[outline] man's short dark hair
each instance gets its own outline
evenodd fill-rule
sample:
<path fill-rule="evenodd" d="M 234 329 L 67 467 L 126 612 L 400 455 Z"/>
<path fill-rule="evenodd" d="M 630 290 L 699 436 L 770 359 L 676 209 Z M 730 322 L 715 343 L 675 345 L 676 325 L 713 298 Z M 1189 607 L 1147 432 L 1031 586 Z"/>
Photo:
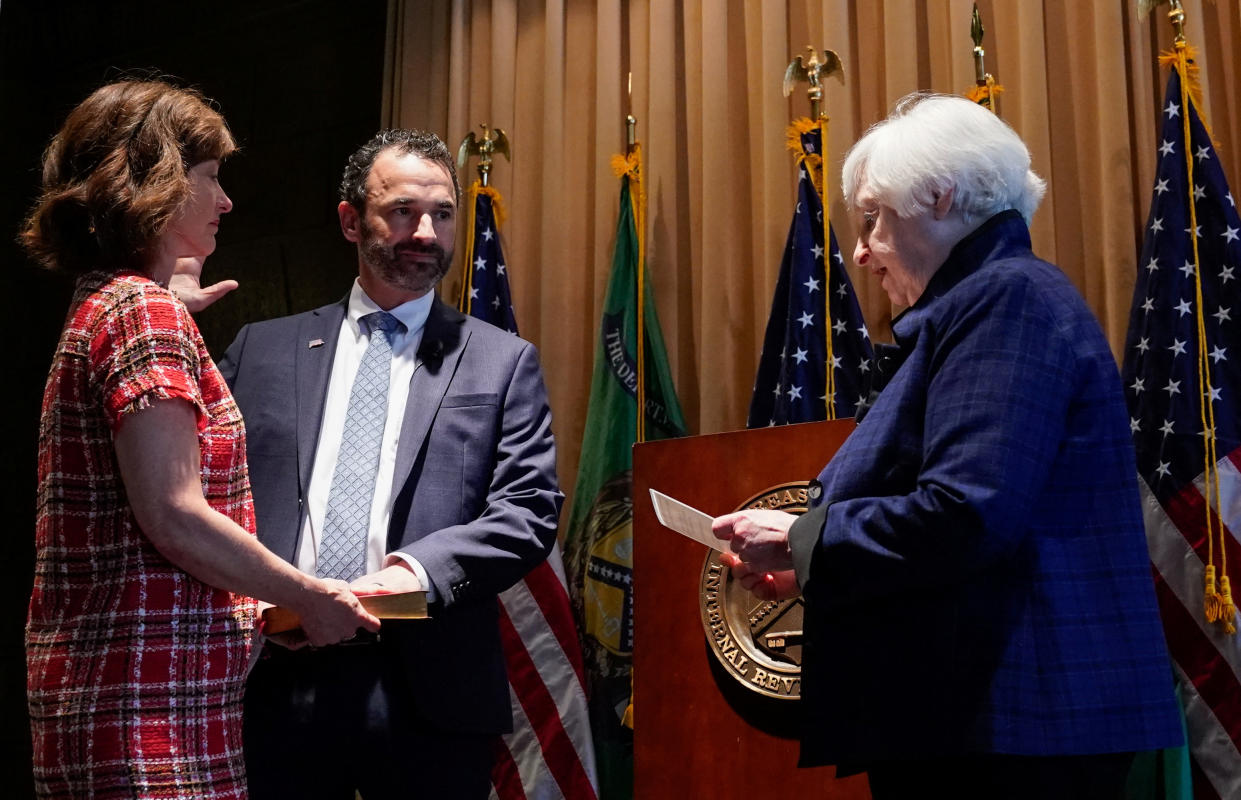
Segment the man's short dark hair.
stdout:
<path fill-rule="evenodd" d="M 366 182 L 375 159 L 384 151 L 392 149 L 401 154 L 410 154 L 443 165 L 451 176 L 457 203 L 461 201 L 461 190 L 452 156 L 444 142 L 435 134 L 425 131 L 405 129 L 386 129 L 379 132 L 349 157 L 340 186 L 339 194 L 342 201 L 347 202 L 360 212 L 366 208 Z"/>

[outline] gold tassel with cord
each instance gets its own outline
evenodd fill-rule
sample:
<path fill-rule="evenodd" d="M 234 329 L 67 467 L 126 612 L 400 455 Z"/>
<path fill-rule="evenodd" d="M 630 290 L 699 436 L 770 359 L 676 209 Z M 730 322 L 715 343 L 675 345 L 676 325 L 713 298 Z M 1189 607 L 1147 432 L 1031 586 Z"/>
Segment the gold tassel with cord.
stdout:
<path fill-rule="evenodd" d="M 1215 622 L 1220 619 L 1221 607 L 1221 600 L 1217 590 L 1215 566 L 1211 564 L 1207 564 L 1204 570 L 1204 611 L 1207 622 Z"/>
<path fill-rule="evenodd" d="M 1222 522 L 1218 524 L 1220 565 L 1218 586 L 1215 559 L 1215 521 L 1211 510 L 1220 500 L 1216 447 L 1214 407 L 1208 398 L 1201 406 L 1200 415 L 1204 437 L 1204 463 L 1203 478 L 1206 521 L 1207 563 L 1204 568 L 1204 618 L 1211 623 L 1218 623 L 1229 636 L 1236 632 L 1235 617 L 1236 611 L 1227 574 L 1227 563 Z M 1196 198 L 1192 194 L 1194 183 L 1194 155 L 1191 151 L 1192 136 L 1190 121 L 1191 107 L 1201 108 L 1201 88 L 1198 78 L 1198 67 L 1193 61 L 1195 53 L 1179 36 L 1173 50 L 1161 54 L 1160 65 L 1175 68 L 1180 79 L 1181 115 L 1188 189 L 1189 231 L 1197 230 Z M 1212 394 L 1211 365 L 1208 359 L 1198 236 L 1191 236 L 1198 350 L 1198 389 L 1201 397 L 1210 398 Z M 1209 136 L 1211 131 L 1199 112 L 1199 118 Z"/>
<path fill-rule="evenodd" d="M 1232 598 L 1229 577 L 1225 574 L 1220 577 L 1220 619 L 1218 620 L 1223 626 L 1224 632 L 1231 636 L 1236 633 L 1235 619 L 1236 615 L 1236 607 Z"/>

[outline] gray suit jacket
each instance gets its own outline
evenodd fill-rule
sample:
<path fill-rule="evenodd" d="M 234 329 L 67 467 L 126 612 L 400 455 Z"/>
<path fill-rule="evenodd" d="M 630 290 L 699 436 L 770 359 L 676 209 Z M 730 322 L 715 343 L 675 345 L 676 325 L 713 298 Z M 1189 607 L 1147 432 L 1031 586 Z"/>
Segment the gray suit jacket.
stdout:
<path fill-rule="evenodd" d="M 384 637 L 397 645 L 385 650 L 402 659 L 419 707 L 431 723 L 449 729 L 483 733 L 505 732 L 511 728 L 510 702 L 498 627 L 496 595 L 515 583 L 546 556 L 554 541 L 562 499 L 555 476 L 555 453 L 545 387 L 534 346 L 495 327 L 463 315 L 436 299 L 424 329 L 398 446 L 388 547 L 409 554 L 423 564 L 439 595 L 430 620 L 384 623 Z M 305 501 L 338 334 L 347 304 L 343 301 L 313 311 L 244 326 L 219 365 L 245 417 L 248 461 L 260 540 L 274 552 L 292 563 L 306 512 Z"/>

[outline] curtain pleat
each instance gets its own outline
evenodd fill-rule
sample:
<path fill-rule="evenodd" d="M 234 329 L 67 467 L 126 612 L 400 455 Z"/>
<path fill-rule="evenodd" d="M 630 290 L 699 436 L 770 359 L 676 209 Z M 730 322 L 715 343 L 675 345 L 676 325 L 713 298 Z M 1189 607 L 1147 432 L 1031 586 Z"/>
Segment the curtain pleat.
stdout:
<path fill-rule="evenodd" d="M 384 93 L 384 124 L 431 129 L 454 149 L 479 122 L 506 129 L 513 146 L 512 162 L 501 158 L 490 176 L 510 212 L 503 233 L 517 319 L 523 336 L 539 345 L 550 392 L 563 486 L 570 491 L 577 468 L 598 325 L 614 241 L 619 186 L 608 161 L 625 147 L 625 114 L 634 113 L 645 156 L 649 272 L 679 394 L 691 430 L 705 434 L 743 427 L 784 240 L 793 211 L 796 166 L 783 141 L 789 120 L 810 113 L 803 84 L 787 100 L 780 92 L 785 65 L 809 45 L 837 50 L 845 64 L 846 82 L 828 79 L 830 214 L 873 338 L 887 340 L 893 310 L 884 293 L 851 263 L 855 227 L 839 195 L 839 166 L 848 147 L 904 94 L 919 89 L 961 94 L 974 80 L 969 29 L 972 0 L 907 0 L 747 2 L 743 0 L 390 0 L 389 64 Z M 1094 309 L 1118 357 L 1124 341 L 1140 236 L 1150 202 L 1164 75 L 1155 60 L 1173 41 L 1164 6 L 1139 21 L 1134 0 L 980 0 L 987 68 L 1004 87 L 999 112 L 1024 138 L 1050 190 L 1031 227 L 1036 252 L 1064 269 Z M 1199 48 L 1206 115 L 1233 188 L 1241 186 L 1241 4 L 1186 1 L 1188 38 Z M 461 275 L 459 263 L 441 287 L 446 299 L 455 300 Z M 472 164 L 461 176 L 463 184 L 475 177 Z"/>

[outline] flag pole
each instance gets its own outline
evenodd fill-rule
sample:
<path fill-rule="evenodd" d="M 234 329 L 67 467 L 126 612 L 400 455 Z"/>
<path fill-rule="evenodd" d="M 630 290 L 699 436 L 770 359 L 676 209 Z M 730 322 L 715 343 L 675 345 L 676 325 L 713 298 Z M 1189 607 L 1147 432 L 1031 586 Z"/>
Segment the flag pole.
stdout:
<path fill-rule="evenodd" d="M 824 49 L 822 62 L 814 46 L 807 45 L 808 60 L 803 61 L 802 55 L 795 57 L 786 68 L 783 84 L 784 97 L 790 96 L 796 83 L 802 81 L 808 83 L 807 95 L 811 108 L 811 117 L 820 134 L 820 198 L 822 209 L 822 218 L 825 280 L 830 274 L 831 227 L 829 210 L 827 165 L 829 117 L 824 111 L 823 78 L 835 74 L 843 85 L 844 81 L 843 63 L 836 51 Z M 824 296 L 825 331 L 825 412 L 827 420 L 836 420 L 834 360 L 832 335 L 833 325 L 830 307 L 831 293 L 825 285 Z M 804 152 L 801 161 L 807 162 Z M 807 169 L 813 170 L 812 165 L 807 164 Z"/>
<path fill-rule="evenodd" d="M 974 45 L 972 50 L 975 69 L 975 78 L 976 86 L 983 88 L 985 92 L 984 96 L 979 102 L 995 114 L 996 110 L 995 104 L 991 89 L 994 85 L 994 78 L 986 71 L 984 62 L 985 52 L 982 43 L 985 31 L 976 2 L 973 6 L 971 21 L 971 38 Z"/>
<path fill-rule="evenodd" d="M 505 131 L 500 128 L 492 128 L 485 123 L 479 123 L 484 133 L 478 138 L 472 130 L 464 137 L 459 147 L 457 161 L 459 170 L 464 170 L 471 155 L 480 157 L 477 165 L 478 179 L 471 184 L 466 194 L 467 210 L 466 245 L 462 286 L 457 306 L 462 313 L 470 316 L 472 309 L 473 269 L 477 198 L 480 193 L 489 193 L 498 204 L 499 194 L 489 186 L 489 177 L 495 153 L 501 153 L 511 162 L 511 146 Z M 496 226 L 500 224 L 501 210 L 496 208 Z"/>
<path fill-rule="evenodd" d="M 1214 391 L 1206 337 L 1194 178 L 1195 156 L 1191 143 L 1190 108 L 1198 106 L 1199 88 L 1193 49 L 1188 45 L 1184 32 L 1185 11 L 1180 0 L 1169 0 L 1168 19 L 1175 33 L 1172 51 L 1161 54 L 1159 63 L 1177 70 L 1180 92 L 1183 146 L 1187 173 L 1187 201 L 1191 234 L 1190 239 L 1193 258 L 1197 338 L 1197 368 L 1199 397 L 1205 398 L 1200 405 L 1200 419 L 1204 441 L 1203 457 L 1204 505 L 1208 554 L 1203 576 L 1204 596 L 1204 616 L 1207 621 L 1219 624 L 1227 635 L 1236 634 L 1235 607 L 1228 573 L 1223 522 L 1215 519 L 1213 507 L 1217 507 L 1221 497 L 1216 446 L 1216 423 L 1212 396 Z M 1162 0 L 1139 0 L 1139 16 L 1146 16 Z M 1209 136 L 1209 126 L 1198 107 L 1198 116 Z"/>
<path fill-rule="evenodd" d="M 637 371 L 636 394 L 637 408 L 636 431 L 636 443 L 646 442 L 645 419 L 646 413 L 645 332 L 645 196 L 642 178 L 641 147 L 636 136 L 637 120 L 631 112 L 626 115 L 626 153 L 632 165 L 630 173 L 631 187 L 631 196 L 638 252 L 636 271 L 637 310 L 636 317 L 636 367 Z M 627 90 L 632 112 L 632 73 L 628 73 Z"/>
<path fill-rule="evenodd" d="M 997 95 L 1004 90 L 985 69 L 985 51 L 982 46 L 985 30 L 976 2 L 973 7 L 971 18 L 970 36 L 973 43 L 972 53 L 975 73 L 975 84 L 966 94 L 967 98 L 983 106 L 998 116 L 997 103 Z"/>
<path fill-rule="evenodd" d="M 1197 231 L 1198 227 L 1195 197 L 1194 168 L 1189 109 L 1196 91 L 1196 77 L 1192 73 L 1192 54 L 1184 34 L 1185 12 L 1180 0 L 1170 0 L 1170 9 L 1167 16 L 1175 32 L 1173 64 L 1179 75 L 1184 152 L 1187 170 L 1187 186 L 1193 263 L 1197 325 L 1199 397 L 1201 398 L 1200 419 L 1203 427 L 1205 504 L 1208 562 L 1204 570 L 1204 613 L 1207 621 L 1220 624 L 1227 634 L 1235 634 L 1235 606 L 1231 592 L 1222 522 L 1215 521 L 1212 508 L 1220 503 L 1220 490 L 1216 448 L 1216 428 L 1212 392 L 1211 366 L 1208 351 L 1203 303 L 1202 280 Z M 1216 559 L 1217 550 L 1219 561 L 1217 574 Z M 1198 108 L 1200 119 L 1203 112 Z"/>
<path fill-rule="evenodd" d="M 820 132 L 821 165 L 822 185 L 821 192 L 822 222 L 824 246 L 825 282 L 824 293 L 825 331 L 825 398 L 826 420 L 836 420 L 834 355 L 833 348 L 833 324 L 830 307 L 832 294 L 829 288 L 830 265 L 831 233 L 829 207 L 827 158 L 829 137 L 828 133 L 829 119 L 820 106 L 816 117 Z"/>
<path fill-rule="evenodd" d="M 474 181 L 466 192 L 467 220 L 465 235 L 466 248 L 464 253 L 463 266 L 463 278 L 457 306 L 459 311 L 468 316 L 472 313 L 473 270 L 476 211 L 476 203 L 478 183 Z"/>

